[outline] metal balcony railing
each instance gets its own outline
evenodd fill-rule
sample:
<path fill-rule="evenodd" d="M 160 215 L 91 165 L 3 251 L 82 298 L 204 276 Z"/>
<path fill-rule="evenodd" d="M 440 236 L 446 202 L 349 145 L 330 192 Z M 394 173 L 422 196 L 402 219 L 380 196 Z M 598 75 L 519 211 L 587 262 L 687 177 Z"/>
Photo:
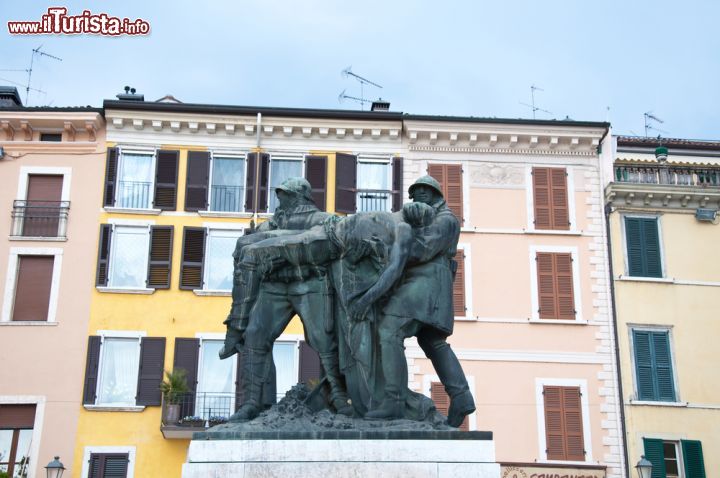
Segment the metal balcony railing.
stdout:
<path fill-rule="evenodd" d="M 243 186 L 234 186 L 214 185 L 211 187 L 210 206 L 210 211 L 227 212 L 240 212 L 244 209 L 245 189 Z"/>
<path fill-rule="evenodd" d="M 11 214 L 12 220 L 12 236 L 27 237 L 55 237 L 62 238 L 66 237 L 68 213 L 69 213 L 70 201 L 56 201 L 16 200 L 13 204 L 13 210 Z"/>
<path fill-rule="evenodd" d="M 124 181 L 118 181 L 118 193 L 116 203 L 116 207 L 122 208 L 143 209 L 151 208 L 150 197 L 152 186 L 152 182 Z"/>
<path fill-rule="evenodd" d="M 357 212 L 389 211 L 391 210 L 391 200 L 392 192 L 388 190 L 379 190 L 361 189 L 357 191 Z"/>
<path fill-rule="evenodd" d="M 189 392 L 177 396 L 171 401 L 163 400 L 162 426 L 179 426 L 206 427 L 225 421 L 235 412 L 242 402 L 241 397 L 235 393 Z"/>
<path fill-rule="evenodd" d="M 687 186 L 710 187 L 720 187 L 720 168 L 692 167 L 682 166 L 684 167 L 655 164 L 651 165 L 615 165 L 615 180 L 620 183 L 653 184 Z"/>

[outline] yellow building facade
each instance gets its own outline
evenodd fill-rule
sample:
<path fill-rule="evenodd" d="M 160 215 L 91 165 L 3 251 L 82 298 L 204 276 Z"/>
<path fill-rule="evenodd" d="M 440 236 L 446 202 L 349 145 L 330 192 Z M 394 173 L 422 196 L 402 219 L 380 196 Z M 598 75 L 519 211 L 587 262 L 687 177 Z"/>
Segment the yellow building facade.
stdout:
<path fill-rule="evenodd" d="M 717 304 L 720 297 L 720 262 L 716 250 L 720 235 L 716 214 L 720 205 L 720 143 L 665 139 L 660 148 L 656 139 L 617 137 L 613 179 L 606 189 L 620 369 L 627 455 L 631 468 L 644 456 L 653 463 L 653 478 L 669 477 L 698 478 L 714 476 L 720 468 L 720 460 L 715 452 L 720 446 L 720 387 L 715 366 L 720 360 L 720 351 L 715 343 L 720 330 L 717 318 Z"/>

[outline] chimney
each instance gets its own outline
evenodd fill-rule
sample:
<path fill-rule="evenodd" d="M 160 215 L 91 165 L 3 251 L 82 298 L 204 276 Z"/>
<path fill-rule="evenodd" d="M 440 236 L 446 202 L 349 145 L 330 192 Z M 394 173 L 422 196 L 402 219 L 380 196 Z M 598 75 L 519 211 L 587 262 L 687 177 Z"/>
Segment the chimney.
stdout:
<path fill-rule="evenodd" d="M 17 88 L 8 86 L 0 86 L 0 108 L 7 107 L 23 107 Z"/>
<path fill-rule="evenodd" d="M 372 102 L 371 109 L 371 111 L 389 111 L 390 106 L 390 102 L 385 101 L 380 98 L 377 100 Z"/>
<path fill-rule="evenodd" d="M 144 102 L 144 95 L 140 94 L 136 94 L 136 89 L 128 86 L 124 86 L 125 94 L 119 94 L 115 96 L 122 101 L 135 101 Z"/>

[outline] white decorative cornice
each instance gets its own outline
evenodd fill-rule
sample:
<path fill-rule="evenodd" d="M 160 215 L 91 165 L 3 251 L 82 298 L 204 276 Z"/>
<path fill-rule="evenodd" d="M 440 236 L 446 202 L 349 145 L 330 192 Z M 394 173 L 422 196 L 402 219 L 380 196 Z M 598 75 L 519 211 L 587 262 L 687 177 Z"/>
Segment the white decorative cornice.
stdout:
<path fill-rule="evenodd" d="M 144 127 L 144 120 L 140 119 L 132 119 L 133 127 L 137 130 L 142 130 Z"/>
<path fill-rule="evenodd" d="M 235 129 L 236 125 L 234 124 L 229 124 L 229 123 L 224 125 L 226 134 L 230 135 L 234 135 L 235 133 Z"/>
<path fill-rule="evenodd" d="M 65 121 L 63 125 L 63 129 L 65 133 L 67 141 L 75 141 L 76 135 L 77 130 L 76 129 L 71 121 Z"/>
<path fill-rule="evenodd" d="M 245 124 L 244 126 L 244 130 L 245 134 L 249 136 L 254 134 L 254 125 L 252 124 Z"/>
<path fill-rule="evenodd" d="M 205 125 L 207 133 L 210 134 L 215 134 L 216 130 L 216 124 L 214 123 L 206 123 Z"/>
<path fill-rule="evenodd" d="M 504 148 L 475 147 L 467 146 L 460 146 L 424 145 L 412 144 L 408 146 L 409 151 L 436 152 L 471 153 L 491 153 L 506 154 L 534 156 L 543 155 L 553 156 L 594 157 L 596 156 L 595 152 L 567 151 L 543 149 L 526 149 Z"/>
<path fill-rule="evenodd" d="M 55 131 L 62 130 L 63 136 L 63 142 L 72 142 L 76 141 L 85 142 L 94 142 L 97 131 L 103 129 L 104 119 L 99 113 L 92 111 L 85 112 L 79 111 L 6 111 L 0 109 L 0 128 L 5 134 L 5 141 L 21 141 L 30 142 L 37 141 L 34 137 L 35 131 Z"/>
<path fill-rule="evenodd" d="M 175 132 L 179 132 L 181 128 L 181 123 L 178 121 L 171 121 L 170 124 L 171 131 Z"/>
<path fill-rule="evenodd" d="M 684 210 L 692 213 L 698 208 L 705 208 L 720 209 L 720 188 L 708 188 L 695 186 L 665 185 L 638 183 L 610 183 L 605 190 L 606 202 L 613 207 L 621 209 Z"/>
<path fill-rule="evenodd" d="M 93 121 L 85 121 L 84 127 L 86 132 L 88 136 L 88 140 L 92 142 L 96 141 L 97 131 L 97 126 L 95 122 Z"/>
<path fill-rule="evenodd" d="M 15 129 L 13 127 L 9 120 L 3 120 L 1 121 L 0 122 L 0 128 L 4 131 L 6 136 L 6 140 L 10 141 L 14 140 Z"/>
<path fill-rule="evenodd" d="M 25 141 L 30 141 L 32 140 L 33 130 L 28 120 L 21 120 L 20 123 L 20 128 L 23 133 L 24 133 L 24 137 Z"/>
<path fill-rule="evenodd" d="M 188 122 L 188 128 L 191 133 L 197 133 L 199 130 L 199 122 Z"/>
<path fill-rule="evenodd" d="M 310 127 L 303 127 L 302 129 L 302 133 L 303 137 L 308 138 L 311 136 L 312 132 L 312 128 Z"/>
<path fill-rule="evenodd" d="M 152 126 L 153 130 L 157 131 L 161 131 L 163 127 L 163 122 L 160 120 L 152 120 Z"/>

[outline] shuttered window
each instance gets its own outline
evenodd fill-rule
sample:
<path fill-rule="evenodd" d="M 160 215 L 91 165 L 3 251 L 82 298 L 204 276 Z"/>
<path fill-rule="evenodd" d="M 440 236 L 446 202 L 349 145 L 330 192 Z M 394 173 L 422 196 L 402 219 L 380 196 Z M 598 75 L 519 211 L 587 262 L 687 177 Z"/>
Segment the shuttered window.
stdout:
<path fill-rule="evenodd" d="M 536 252 L 536 259 L 538 294 L 538 315 L 540 319 L 575 320 L 576 316 L 573 285 L 573 261 L 571 253 L 560 253 Z"/>
<path fill-rule="evenodd" d="M 667 331 L 632 330 L 633 340 L 638 399 L 650 401 L 676 401 L 669 336 Z"/>
<path fill-rule="evenodd" d="M 162 289 L 166 289 L 170 288 L 172 253 L 174 226 L 152 226 L 150 233 L 150 246 L 148 268 L 147 286 L 151 288 Z"/>
<path fill-rule="evenodd" d="M 136 405 L 151 406 L 161 406 L 161 396 L 160 387 L 163 377 L 165 349 L 166 340 L 164 337 L 158 338 L 152 338 L 146 337 L 141 340 L 141 346 L 136 401 Z"/>
<path fill-rule="evenodd" d="M 211 176 L 209 198 L 209 210 L 216 211 L 236 213 L 244 211 L 245 202 L 246 180 L 246 161 L 244 156 L 239 157 L 235 156 L 225 156 L 212 154 L 211 163 Z"/>
<path fill-rule="evenodd" d="M 182 397 L 180 403 L 181 406 L 180 415 L 182 417 L 195 415 L 195 394 L 197 390 L 198 374 L 198 362 L 200 347 L 200 343 L 199 339 L 193 338 L 176 338 L 175 342 L 173 368 L 175 370 L 182 369 L 186 371 L 186 376 L 189 392 Z"/>
<path fill-rule="evenodd" d="M 437 410 L 444 415 L 447 416 L 450 404 L 450 398 L 446 392 L 444 387 L 441 382 L 431 382 L 431 398 L 435 404 Z M 458 430 L 469 431 L 469 417 L 466 415 Z"/>
<path fill-rule="evenodd" d="M 662 277 L 662 266 L 660 250 L 660 243 L 658 229 L 658 218 L 650 218 L 625 217 L 625 224 L 626 246 L 628 263 L 627 267 L 629 276 L 646 277 L 654 277 L 658 278 Z"/>
<path fill-rule="evenodd" d="M 173 150 L 157 150 L 154 198 L 153 204 L 156 209 L 175 211 L 177 203 L 177 191 L 179 159 L 179 151 Z"/>
<path fill-rule="evenodd" d="M 183 245 L 181 269 L 180 284 L 179 288 L 188 290 L 203 289 L 203 271 L 205 251 L 205 242 L 207 232 L 205 228 L 189 227 L 185 227 L 183 231 Z"/>
<path fill-rule="evenodd" d="M 118 148 L 107 148 L 105 183 L 103 198 L 103 206 L 108 207 L 114 206 L 115 202 L 115 194 L 117 179 L 118 156 L 119 152 Z"/>
<path fill-rule="evenodd" d="M 27 198 L 25 204 L 24 213 L 22 217 L 22 235 L 33 237 L 54 237 L 58 236 L 62 208 L 66 208 L 68 203 L 61 203 L 63 175 L 28 175 L 28 181 Z"/>
<path fill-rule="evenodd" d="M 546 436 L 546 451 L 548 460 L 585 461 L 585 457 L 582 412 L 580 387 L 543 386 L 543 390 Z"/>
<path fill-rule="evenodd" d="M 25 256 L 21 255 L 18 259 L 18 269 L 12 317 L 12 321 L 47 321 L 49 308 L 54 260 L 54 256 L 29 255 Z"/>
<path fill-rule="evenodd" d="M 356 212 L 357 207 L 356 202 L 357 170 L 357 156 L 340 153 L 336 153 L 336 203 L 335 210 L 338 212 L 351 214 Z"/>
<path fill-rule="evenodd" d="M 467 317 L 467 309 L 465 295 L 465 258 L 464 249 L 458 249 L 454 259 L 457 264 L 457 268 L 454 279 L 453 286 L 453 299 L 454 317 Z"/>
<path fill-rule="evenodd" d="M 298 381 L 308 384 L 312 380 L 319 380 L 323 374 L 320 359 L 318 353 L 304 341 L 300 341 L 299 350 L 299 366 Z"/>
<path fill-rule="evenodd" d="M 569 199 L 567 185 L 567 173 L 565 168 L 532 168 L 534 216 L 534 223 L 535 229 L 554 230 L 569 230 L 570 226 L 569 209 Z"/>
<path fill-rule="evenodd" d="M 185 205 L 184 209 L 187 211 L 193 211 L 206 210 L 208 206 L 208 191 L 209 179 L 210 153 L 205 151 L 188 151 L 186 186 Z"/>
<path fill-rule="evenodd" d="M 463 173 L 461 165 L 443 164 L 429 164 L 427 170 L 428 174 L 437 180 L 441 185 L 442 191 L 447 205 L 458 219 L 461 225 L 464 225 L 463 206 Z"/>
<path fill-rule="evenodd" d="M 686 478 L 706 478 L 702 446 L 701 441 L 691 440 L 670 441 L 654 438 L 643 437 L 644 457 L 653 464 L 651 478 L 664 478 L 682 476 Z M 681 454 L 677 449 L 681 448 Z"/>
<path fill-rule="evenodd" d="M 320 210 L 325 211 L 326 207 L 327 179 L 327 156 L 311 156 L 305 156 L 305 176 L 311 186 L 313 199 L 316 205 Z"/>
<path fill-rule="evenodd" d="M 129 455 L 125 453 L 91 453 L 89 462 L 88 473 L 88 478 L 124 478 L 127 476 L 129 461 Z"/>

